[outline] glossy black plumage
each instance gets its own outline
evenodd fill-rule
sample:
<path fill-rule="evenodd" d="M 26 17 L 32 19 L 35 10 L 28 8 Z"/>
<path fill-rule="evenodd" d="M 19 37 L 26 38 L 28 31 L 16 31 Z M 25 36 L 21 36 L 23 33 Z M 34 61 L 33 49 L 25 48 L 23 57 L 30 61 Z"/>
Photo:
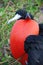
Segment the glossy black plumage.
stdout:
<path fill-rule="evenodd" d="M 31 35 L 27 37 L 24 43 L 26 43 L 24 45 L 24 49 L 25 51 L 28 55 L 28 61 L 29 59 L 28 64 L 29 65 L 43 65 L 43 24 L 39 24 L 39 29 L 40 29 L 39 33 L 40 31 L 39 35 Z"/>
<path fill-rule="evenodd" d="M 18 9 L 20 10 L 17 10 L 15 14 L 17 14 L 21 15 L 21 18 L 19 19 L 26 19 L 27 17 L 33 19 L 33 15 L 32 14 L 27 12 L 27 11 L 23 9 Z"/>
<path fill-rule="evenodd" d="M 40 28 L 39 35 L 43 35 L 43 23 L 41 24 L 39 24 L 39 30 Z"/>

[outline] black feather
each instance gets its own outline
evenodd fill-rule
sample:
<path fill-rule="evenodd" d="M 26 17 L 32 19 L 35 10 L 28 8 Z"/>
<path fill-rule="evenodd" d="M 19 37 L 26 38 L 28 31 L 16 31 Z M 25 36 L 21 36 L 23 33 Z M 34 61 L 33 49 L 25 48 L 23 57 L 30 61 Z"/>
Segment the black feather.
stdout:
<path fill-rule="evenodd" d="M 21 18 L 19 19 L 26 19 L 27 17 L 33 19 L 34 18 L 32 14 L 30 13 L 28 13 L 29 15 L 28 14 L 27 16 L 27 11 L 23 9 L 18 9 L 20 10 L 17 10 L 15 14 L 17 14 L 21 15 Z"/>
<path fill-rule="evenodd" d="M 39 31 L 40 29 L 39 34 L 39 35 L 43 35 L 43 24 L 39 24 Z"/>
<path fill-rule="evenodd" d="M 17 10 L 15 14 L 18 14 L 22 16 L 21 19 L 25 19 L 27 12 L 27 11 L 23 9 L 18 9 L 20 10 Z"/>

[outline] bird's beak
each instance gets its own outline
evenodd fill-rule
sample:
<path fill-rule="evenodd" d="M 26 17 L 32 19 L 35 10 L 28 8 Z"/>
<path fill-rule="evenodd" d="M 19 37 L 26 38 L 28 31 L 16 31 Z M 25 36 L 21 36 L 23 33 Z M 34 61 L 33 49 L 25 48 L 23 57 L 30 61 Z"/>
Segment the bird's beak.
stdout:
<path fill-rule="evenodd" d="M 15 20 L 17 20 L 21 18 L 21 15 L 17 14 L 16 15 L 6 23 L 8 23 L 8 24 Z"/>

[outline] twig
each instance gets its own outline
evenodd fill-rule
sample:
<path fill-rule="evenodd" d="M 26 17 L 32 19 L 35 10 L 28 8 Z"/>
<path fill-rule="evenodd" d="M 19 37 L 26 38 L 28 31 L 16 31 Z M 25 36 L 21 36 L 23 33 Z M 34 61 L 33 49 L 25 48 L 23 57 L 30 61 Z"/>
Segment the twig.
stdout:
<path fill-rule="evenodd" d="M 14 64 L 20 60 L 24 57 L 25 53 L 23 55 L 14 62 L 13 61 Z"/>
<path fill-rule="evenodd" d="M 24 54 L 14 62 L 12 62 L 15 63 L 22 59 L 25 54 Z M 7 60 L 6 60 L 2 62 L 0 62 L 0 64 L 2 64 L 6 62 L 9 62 L 8 58 Z M 12 64 L 12 63 L 11 63 L 11 64 Z"/>
<path fill-rule="evenodd" d="M 8 60 L 4 60 L 6 61 L 0 62 L 0 64 L 2 64 L 6 62 L 8 62 Z"/>

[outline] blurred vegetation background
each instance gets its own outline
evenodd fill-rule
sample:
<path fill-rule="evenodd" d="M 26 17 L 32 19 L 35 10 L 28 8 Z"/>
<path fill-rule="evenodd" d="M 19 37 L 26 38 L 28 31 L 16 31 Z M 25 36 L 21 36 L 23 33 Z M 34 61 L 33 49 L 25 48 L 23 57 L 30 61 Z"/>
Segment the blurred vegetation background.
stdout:
<path fill-rule="evenodd" d="M 39 22 L 43 23 L 43 0 L 0 0 L 0 65 L 21 65 L 18 61 L 18 59 L 16 60 L 12 57 L 9 46 L 10 45 L 9 42 L 10 32 L 12 28 L 12 27 L 15 22 L 12 23 L 8 25 L 7 23 L 9 19 L 13 17 L 15 14 L 16 10 L 20 9 L 21 8 L 25 9 L 33 15 L 35 20 L 39 23 L 41 23 Z"/>

